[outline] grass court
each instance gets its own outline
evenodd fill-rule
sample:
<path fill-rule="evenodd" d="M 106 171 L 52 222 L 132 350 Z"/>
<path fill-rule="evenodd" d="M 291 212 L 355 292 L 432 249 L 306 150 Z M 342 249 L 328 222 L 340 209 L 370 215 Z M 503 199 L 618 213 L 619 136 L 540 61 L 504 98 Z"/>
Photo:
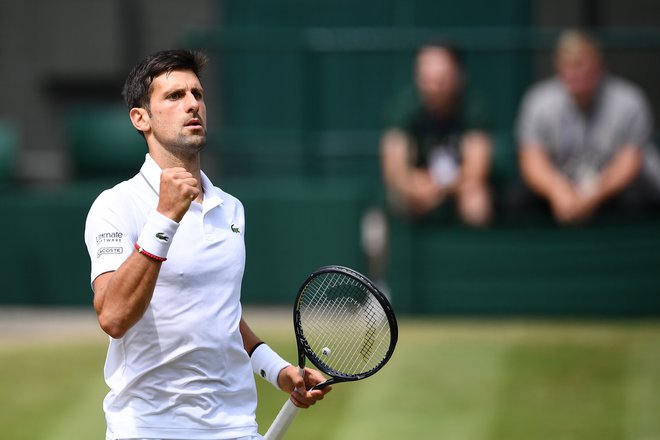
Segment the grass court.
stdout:
<path fill-rule="evenodd" d="M 460 440 L 648 440 L 660 438 L 660 323 L 653 321 L 634 322 L 480 321 L 405 318 L 400 320 L 400 340 L 392 360 L 376 375 L 362 382 L 336 385 L 332 393 L 317 406 L 298 415 L 286 438 L 325 440 L 353 439 L 368 440 L 425 438 Z M 102 376 L 106 342 L 103 336 L 88 338 L 67 337 L 55 338 L 24 338 L 18 343 L 6 337 L 0 340 L 0 386 L 4 402 L 0 417 L 3 438 L 19 440 L 103 439 L 105 430 L 101 401 L 106 391 Z M 295 346 L 287 313 L 262 311 L 257 317 L 247 317 L 253 328 L 288 359 L 295 360 Z M 258 418 L 263 434 L 287 397 L 258 378 L 260 398 Z M 258 319 L 270 315 L 276 319 Z"/>

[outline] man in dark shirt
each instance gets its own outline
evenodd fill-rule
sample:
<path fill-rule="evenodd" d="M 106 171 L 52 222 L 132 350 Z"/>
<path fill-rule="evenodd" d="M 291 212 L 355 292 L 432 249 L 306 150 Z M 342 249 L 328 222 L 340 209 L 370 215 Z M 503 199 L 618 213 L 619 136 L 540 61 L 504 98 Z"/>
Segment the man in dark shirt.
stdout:
<path fill-rule="evenodd" d="M 392 122 L 382 137 L 381 146 L 382 169 L 389 199 L 395 209 L 411 217 L 421 217 L 436 209 L 449 197 L 455 197 L 458 214 L 465 223 L 474 226 L 485 226 L 491 218 L 491 199 L 488 183 L 492 146 L 490 138 L 464 98 L 461 68 L 455 52 L 448 47 L 433 45 L 425 45 L 418 51 L 415 70 L 416 90 L 405 97 L 399 105 L 400 113 Z"/>

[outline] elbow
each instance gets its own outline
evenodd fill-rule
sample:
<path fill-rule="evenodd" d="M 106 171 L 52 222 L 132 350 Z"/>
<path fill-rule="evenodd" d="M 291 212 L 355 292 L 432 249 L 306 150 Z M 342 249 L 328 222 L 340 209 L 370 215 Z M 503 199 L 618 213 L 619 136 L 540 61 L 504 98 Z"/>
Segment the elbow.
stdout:
<path fill-rule="evenodd" d="M 101 294 L 95 295 L 94 307 L 96 312 L 99 325 L 103 332 L 104 332 L 114 339 L 118 339 L 124 336 L 128 331 L 137 321 L 142 316 L 136 314 L 128 305 L 124 304 L 117 306 L 105 301 L 105 296 Z"/>
<path fill-rule="evenodd" d="M 115 317 L 110 317 L 105 314 L 98 314 L 98 321 L 101 328 L 104 332 L 114 339 L 119 339 L 123 337 L 131 327 L 121 320 Z"/>

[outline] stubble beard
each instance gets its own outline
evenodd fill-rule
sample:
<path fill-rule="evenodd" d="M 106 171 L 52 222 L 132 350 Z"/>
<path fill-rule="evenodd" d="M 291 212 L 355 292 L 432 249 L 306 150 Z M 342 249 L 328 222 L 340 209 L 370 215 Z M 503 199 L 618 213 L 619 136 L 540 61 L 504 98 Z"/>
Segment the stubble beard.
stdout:
<path fill-rule="evenodd" d="M 206 146 L 207 140 L 206 134 L 202 135 L 196 135 L 192 136 L 181 134 L 174 141 L 167 144 L 166 149 L 172 154 L 177 157 L 186 158 L 192 158 L 198 155 L 204 148 Z"/>

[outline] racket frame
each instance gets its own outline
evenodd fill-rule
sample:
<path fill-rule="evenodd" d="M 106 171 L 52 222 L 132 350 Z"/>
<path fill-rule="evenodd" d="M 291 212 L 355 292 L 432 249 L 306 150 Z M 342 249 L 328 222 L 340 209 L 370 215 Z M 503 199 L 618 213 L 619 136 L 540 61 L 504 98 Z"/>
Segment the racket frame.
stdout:
<path fill-rule="evenodd" d="M 311 389 L 319 389 L 332 384 L 337 383 L 361 380 L 374 374 L 382 368 L 389 360 L 393 353 L 398 340 L 398 326 L 394 312 L 387 298 L 369 279 L 360 273 L 347 267 L 338 265 L 329 265 L 320 268 L 311 273 L 302 284 L 299 290 L 294 304 L 293 321 L 297 344 L 299 367 L 304 370 L 306 362 L 305 358 L 309 359 L 315 367 L 330 377 Z M 390 334 L 390 342 L 387 353 L 377 366 L 365 372 L 358 374 L 348 374 L 335 370 L 328 366 L 314 353 L 305 336 L 302 326 L 300 308 L 301 301 L 310 282 L 314 279 L 326 273 L 337 273 L 348 276 L 365 286 L 382 307 L 389 324 Z"/>
<path fill-rule="evenodd" d="M 386 364 L 392 355 L 398 339 L 398 328 L 396 319 L 390 303 L 382 292 L 367 278 L 358 272 L 344 266 L 333 265 L 322 267 L 310 274 L 300 287 L 296 298 L 293 315 L 294 327 L 298 351 L 298 361 L 301 374 L 303 376 L 307 357 L 320 371 L 331 377 L 311 389 L 319 389 L 334 383 L 346 382 L 359 380 L 371 376 Z M 361 374 L 348 375 L 330 368 L 316 357 L 302 331 L 299 305 L 305 289 L 311 280 L 322 274 L 331 272 L 348 275 L 364 285 L 384 309 L 390 328 L 390 345 L 384 359 L 375 367 L 368 371 Z M 294 405 L 290 398 L 285 403 L 264 436 L 264 440 L 282 440 L 287 430 L 299 411 L 298 407 Z"/>

